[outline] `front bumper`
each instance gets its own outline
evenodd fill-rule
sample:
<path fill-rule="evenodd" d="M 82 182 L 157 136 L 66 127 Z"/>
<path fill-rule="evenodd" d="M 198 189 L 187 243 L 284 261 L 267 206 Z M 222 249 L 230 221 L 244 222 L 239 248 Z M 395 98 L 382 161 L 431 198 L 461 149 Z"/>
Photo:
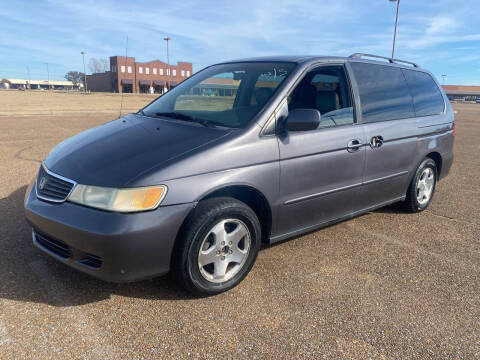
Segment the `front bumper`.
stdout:
<path fill-rule="evenodd" d="M 102 211 L 66 202 L 55 204 L 39 200 L 36 196 L 34 184 L 27 192 L 25 200 L 25 217 L 33 228 L 33 241 L 36 246 L 68 265 L 103 280 L 115 282 L 128 282 L 161 275 L 167 273 L 170 267 L 170 260 L 175 240 L 181 225 L 189 212 L 196 204 L 192 203 L 160 207 L 153 211 L 125 214 Z"/>

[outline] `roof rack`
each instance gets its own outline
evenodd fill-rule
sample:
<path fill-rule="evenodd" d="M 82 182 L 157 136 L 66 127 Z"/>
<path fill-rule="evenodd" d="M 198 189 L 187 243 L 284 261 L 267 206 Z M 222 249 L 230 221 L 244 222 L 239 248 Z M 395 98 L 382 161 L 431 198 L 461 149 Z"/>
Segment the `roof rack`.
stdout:
<path fill-rule="evenodd" d="M 404 60 L 387 57 L 377 55 L 361 53 L 355 53 L 351 55 L 350 54 L 349 58 L 364 58 L 362 57 L 376 58 L 388 60 L 391 63 L 403 63 L 411 65 L 415 67 L 419 67 L 419 65 L 413 62 L 408 61 Z"/>

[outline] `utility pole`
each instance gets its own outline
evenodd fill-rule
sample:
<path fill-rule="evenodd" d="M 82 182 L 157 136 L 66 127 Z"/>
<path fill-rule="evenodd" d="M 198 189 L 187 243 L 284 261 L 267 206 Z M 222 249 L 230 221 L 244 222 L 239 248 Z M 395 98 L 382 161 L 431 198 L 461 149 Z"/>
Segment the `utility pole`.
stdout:
<path fill-rule="evenodd" d="M 397 28 L 398 22 L 399 8 L 400 4 L 400 0 L 388 0 L 392 2 L 397 2 L 396 12 L 396 16 L 394 34 L 392 50 L 392 55 L 391 57 L 393 60 L 394 56 L 395 47 L 396 39 Z"/>
<path fill-rule="evenodd" d="M 172 39 L 169 37 L 165 37 L 164 40 L 166 41 L 167 49 L 167 89 L 170 90 L 169 80 L 170 78 L 171 72 L 169 58 L 169 41 Z"/>
<path fill-rule="evenodd" d="M 49 72 L 49 70 L 48 61 L 46 64 L 47 74 L 47 78 L 48 88 L 50 91 L 51 86 L 50 88 Z"/>
<path fill-rule="evenodd" d="M 442 76 L 442 85 L 445 85 L 445 82 L 447 75 L 445 74 L 440 75 Z"/>
<path fill-rule="evenodd" d="M 86 52 L 82 51 L 81 52 L 83 58 L 83 62 L 84 78 L 84 91 L 86 94 L 87 90 L 87 82 L 85 68 L 85 53 Z"/>

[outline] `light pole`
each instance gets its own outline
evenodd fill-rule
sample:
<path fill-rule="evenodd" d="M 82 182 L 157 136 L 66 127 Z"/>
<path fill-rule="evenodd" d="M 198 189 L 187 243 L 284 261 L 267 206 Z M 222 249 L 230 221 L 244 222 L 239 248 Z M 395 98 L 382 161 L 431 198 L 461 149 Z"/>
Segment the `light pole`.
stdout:
<path fill-rule="evenodd" d="M 440 75 L 442 76 L 442 85 L 445 85 L 445 82 L 447 75 L 445 74 Z"/>
<path fill-rule="evenodd" d="M 27 88 L 30 89 L 30 82 L 31 84 L 30 73 L 29 66 L 27 66 L 27 71 L 28 81 Z"/>
<path fill-rule="evenodd" d="M 170 77 L 171 69 L 170 70 L 169 55 L 169 41 L 172 39 L 169 37 L 165 37 L 164 40 L 166 41 L 167 49 L 167 88 L 169 91 L 170 87 L 169 81 Z"/>
<path fill-rule="evenodd" d="M 84 78 L 84 91 L 86 94 L 87 90 L 87 84 L 85 68 L 85 53 L 86 52 L 82 51 L 81 52 L 83 58 L 83 62 Z"/>
<path fill-rule="evenodd" d="M 47 74 L 47 80 L 48 88 L 50 91 L 50 87 L 49 74 L 49 68 L 48 63 L 48 62 L 44 64 L 46 64 Z"/>
<path fill-rule="evenodd" d="M 396 36 L 398 20 L 399 8 L 400 4 L 400 0 L 388 0 L 392 2 L 397 2 L 396 12 L 396 16 L 395 25 L 393 42 L 392 51 L 392 59 L 394 58 L 395 44 L 396 40 Z"/>

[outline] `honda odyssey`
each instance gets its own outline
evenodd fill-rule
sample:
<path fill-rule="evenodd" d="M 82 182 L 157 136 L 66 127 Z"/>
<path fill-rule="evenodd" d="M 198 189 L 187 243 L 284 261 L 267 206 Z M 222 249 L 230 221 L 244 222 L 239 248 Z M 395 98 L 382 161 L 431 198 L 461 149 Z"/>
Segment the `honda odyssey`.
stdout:
<path fill-rule="evenodd" d="M 115 282 L 132 281 L 161 275 L 171 271 L 182 285 L 195 294 L 216 294 L 232 288 L 244 279 L 255 262 L 261 243 L 275 243 L 399 201 L 411 212 L 423 211 L 431 202 L 438 181 L 447 175 L 452 164 L 455 127 L 453 112 L 445 93 L 430 73 L 412 62 L 363 54 L 355 54 L 348 57 L 270 57 L 226 62 L 208 67 L 190 77 L 139 111 L 81 133 L 57 145 L 43 162 L 25 197 L 25 215 L 32 228 L 33 243 L 44 252 L 77 269 L 102 279 Z"/>

